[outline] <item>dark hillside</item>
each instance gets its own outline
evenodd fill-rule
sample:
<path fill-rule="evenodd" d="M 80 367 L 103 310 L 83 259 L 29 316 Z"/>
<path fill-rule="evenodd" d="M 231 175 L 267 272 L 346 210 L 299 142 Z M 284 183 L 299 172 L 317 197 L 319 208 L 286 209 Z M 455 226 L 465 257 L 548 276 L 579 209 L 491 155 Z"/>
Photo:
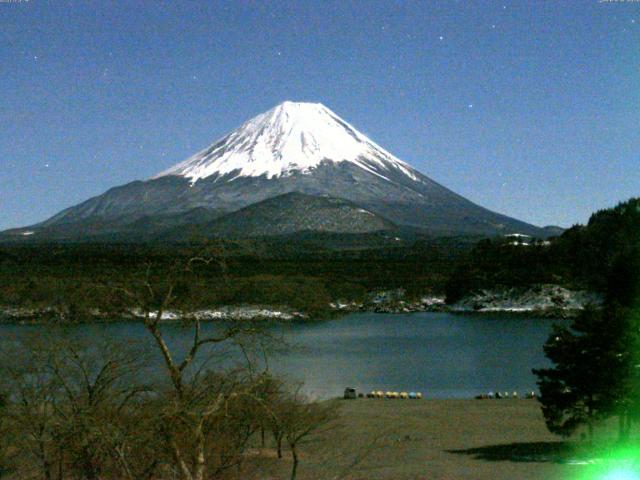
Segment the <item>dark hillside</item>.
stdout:
<path fill-rule="evenodd" d="M 547 243 L 534 241 L 527 245 L 512 245 L 509 239 L 484 240 L 458 262 L 446 288 L 448 301 L 454 301 L 477 289 L 507 286 L 524 286 L 540 283 L 555 283 L 575 288 L 582 288 L 608 294 L 609 297 L 616 296 L 627 303 L 632 298 L 638 298 L 638 274 L 640 267 L 640 199 L 635 198 L 619 204 L 615 207 L 594 213 L 586 225 L 576 225 Z"/>

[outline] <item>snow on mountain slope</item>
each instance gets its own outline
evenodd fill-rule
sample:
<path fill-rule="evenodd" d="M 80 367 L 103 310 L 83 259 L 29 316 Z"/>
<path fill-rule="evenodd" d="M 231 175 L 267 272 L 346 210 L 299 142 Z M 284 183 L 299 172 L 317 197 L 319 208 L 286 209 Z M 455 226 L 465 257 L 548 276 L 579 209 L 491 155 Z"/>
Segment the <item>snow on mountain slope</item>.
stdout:
<path fill-rule="evenodd" d="M 391 181 L 384 173 L 390 170 L 398 170 L 413 180 L 419 180 L 412 168 L 370 140 L 322 104 L 316 103 L 297 103 L 287 101 L 264 113 L 257 116 L 209 147 L 154 177 L 179 176 L 189 178 L 192 183 L 215 175 L 228 181 L 243 177 L 258 177 L 264 175 L 268 178 L 287 176 L 295 172 L 307 174 L 324 162 L 349 162 L 386 180 Z"/>

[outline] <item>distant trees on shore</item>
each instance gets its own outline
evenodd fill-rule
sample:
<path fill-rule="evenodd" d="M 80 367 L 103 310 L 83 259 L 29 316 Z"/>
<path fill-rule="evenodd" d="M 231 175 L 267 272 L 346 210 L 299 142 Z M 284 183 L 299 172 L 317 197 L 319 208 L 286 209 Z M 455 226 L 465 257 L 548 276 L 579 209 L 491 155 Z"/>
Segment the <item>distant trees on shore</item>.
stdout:
<path fill-rule="evenodd" d="M 199 272 L 197 281 L 180 287 L 192 291 L 203 309 L 232 305 L 262 305 L 299 311 L 314 319 L 331 315 L 330 302 L 365 302 L 370 291 L 403 288 L 409 300 L 419 298 L 427 293 L 440 292 L 456 258 L 464 251 L 468 251 L 478 238 L 427 239 L 419 238 L 413 243 L 388 240 L 384 243 L 356 248 L 326 245 L 320 240 L 259 239 L 223 242 L 229 268 L 227 283 L 219 282 L 219 271 L 213 268 Z M 122 313 L 132 306 L 127 299 L 119 298 L 119 304 L 115 303 L 112 293 L 102 287 L 107 284 L 124 281 L 137 281 L 148 266 L 152 266 L 152 276 L 157 277 L 170 273 L 176 262 L 184 262 L 201 252 L 203 245 L 143 244 L 0 244 L 0 308 L 16 307 L 46 312 L 40 318 L 50 323 L 94 320 L 96 312 L 118 311 L 112 307 L 120 305 Z"/>

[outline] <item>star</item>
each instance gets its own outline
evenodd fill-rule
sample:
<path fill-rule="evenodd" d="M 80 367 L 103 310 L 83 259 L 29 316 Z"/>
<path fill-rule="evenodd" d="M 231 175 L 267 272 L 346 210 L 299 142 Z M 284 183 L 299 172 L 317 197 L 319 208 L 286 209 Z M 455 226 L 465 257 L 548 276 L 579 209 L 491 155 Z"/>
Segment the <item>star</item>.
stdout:
<path fill-rule="evenodd" d="M 46 163 L 44 164 L 45 168 L 49 168 L 49 163 Z"/>
<path fill-rule="evenodd" d="M 469 104 L 468 107 L 470 109 L 474 108 L 473 107 L 473 104 Z"/>
<path fill-rule="evenodd" d="M 278 51 L 276 52 L 277 56 L 281 56 L 282 54 L 282 52 L 280 51 Z"/>
<path fill-rule="evenodd" d="M 36 54 L 35 56 L 34 54 L 33 59 L 37 61 L 38 60 L 38 56 Z"/>
<path fill-rule="evenodd" d="M 495 23 L 494 25 L 493 23 L 491 26 L 492 29 L 495 29 L 496 27 Z"/>
<path fill-rule="evenodd" d="M 443 36 L 439 36 L 439 40 L 441 41 L 445 38 Z"/>

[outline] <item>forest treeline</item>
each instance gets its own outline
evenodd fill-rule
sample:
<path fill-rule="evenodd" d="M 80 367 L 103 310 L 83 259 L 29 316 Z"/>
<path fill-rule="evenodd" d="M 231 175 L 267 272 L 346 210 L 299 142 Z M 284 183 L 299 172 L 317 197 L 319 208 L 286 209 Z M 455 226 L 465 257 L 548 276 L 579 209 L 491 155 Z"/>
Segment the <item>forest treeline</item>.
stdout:
<path fill-rule="evenodd" d="M 599 211 L 593 214 L 586 225 L 577 225 L 567 230 L 561 235 L 547 242 L 526 240 L 527 245 L 521 245 L 522 241 L 514 242 L 513 238 L 486 239 L 479 242 L 471 251 L 459 258 L 445 286 L 447 302 L 454 302 L 469 293 L 480 289 L 522 287 L 545 283 L 557 284 L 576 289 L 583 289 L 628 298 L 637 296 L 638 276 L 635 272 L 640 272 L 640 199 L 635 198 L 619 204 L 615 207 Z"/>
<path fill-rule="evenodd" d="M 477 239 L 469 238 L 419 239 L 409 245 L 362 248 L 327 249 L 316 241 L 245 240 L 185 245 L 155 244 L 44 244 L 0 246 L 0 305 L 30 308 L 52 308 L 69 319 L 83 320 L 91 309 L 112 312 L 127 308 L 126 301 L 113 299 L 111 285 L 124 280 L 133 281 L 147 274 L 160 280 L 189 258 L 204 254 L 225 258 L 225 272 L 216 267 L 200 269 L 198 275 L 179 287 L 188 292 L 195 308 L 208 308 L 223 305 L 256 305 L 283 306 L 314 316 L 328 315 L 330 302 L 337 300 L 362 301 L 372 290 L 404 288 L 408 297 L 423 295 L 429 292 L 441 292 L 456 258 L 471 248 Z"/>

